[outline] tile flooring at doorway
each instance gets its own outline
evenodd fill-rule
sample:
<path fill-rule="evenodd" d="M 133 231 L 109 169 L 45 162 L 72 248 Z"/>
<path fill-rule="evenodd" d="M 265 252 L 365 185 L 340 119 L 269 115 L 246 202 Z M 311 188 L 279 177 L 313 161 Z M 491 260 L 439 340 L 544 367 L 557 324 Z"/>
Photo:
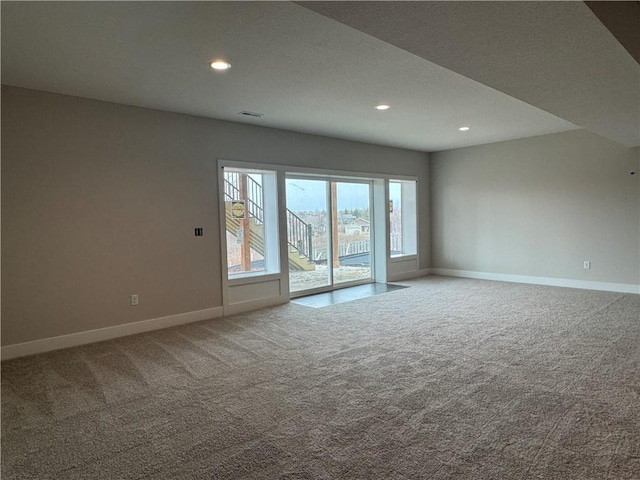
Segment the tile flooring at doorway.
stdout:
<path fill-rule="evenodd" d="M 408 288 L 408 286 L 394 284 L 370 283 L 371 284 L 362 285 L 340 289 L 338 290 L 301 297 L 291 300 L 294 303 L 314 308 L 320 308 L 336 304 L 364 298 L 400 289 Z"/>

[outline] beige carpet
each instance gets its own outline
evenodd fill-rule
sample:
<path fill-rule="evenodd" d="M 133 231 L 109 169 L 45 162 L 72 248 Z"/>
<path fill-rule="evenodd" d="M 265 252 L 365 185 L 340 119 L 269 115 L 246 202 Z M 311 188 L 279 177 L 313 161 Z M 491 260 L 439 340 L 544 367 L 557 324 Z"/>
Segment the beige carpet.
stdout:
<path fill-rule="evenodd" d="M 409 288 L 320 309 L 291 304 L 266 310 L 3 363 L 2 368 L 2 479 L 435 479 L 640 479 L 640 296 L 438 277 L 406 282 Z"/>

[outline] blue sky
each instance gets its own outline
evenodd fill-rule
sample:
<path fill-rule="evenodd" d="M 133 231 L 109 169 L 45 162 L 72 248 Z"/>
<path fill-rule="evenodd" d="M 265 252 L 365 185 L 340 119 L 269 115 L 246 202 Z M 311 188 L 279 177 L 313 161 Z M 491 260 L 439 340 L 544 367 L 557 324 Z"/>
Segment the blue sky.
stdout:
<path fill-rule="evenodd" d="M 327 185 L 325 181 L 315 180 L 286 179 L 287 208 L 293 211 L 319 211 L 326 210 L 326 193 Z M 344 183 L 338 183 L 338 210 L 350 209 L 362 209 L 369 205 L 369 184 Z M 391 197 L 394 201 L 400 200 L 394 198 L 395 194 L 392 190 Z"/>

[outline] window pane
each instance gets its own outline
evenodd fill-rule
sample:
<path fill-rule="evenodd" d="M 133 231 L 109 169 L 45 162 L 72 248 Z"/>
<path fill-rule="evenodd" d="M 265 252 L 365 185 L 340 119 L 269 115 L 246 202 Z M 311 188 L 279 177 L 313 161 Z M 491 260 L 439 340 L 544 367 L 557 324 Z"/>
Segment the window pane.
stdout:
<path fill-rule="evenodd" d="M 276 175 L 263 172 L 240 169 L 224 168 L 224 187 L 225 217 L 228 273 L 230 277 L 255 272 L 264 272 L 277 271 L 277 245 L 276 226 L 267 220 L 275 217 L 275 181 L 269 182 L 269 178 Z M 274 189 L 269 188 L 273 182 Z"/>
<path fill-rule="evenodd" d="M 328 203 L 328 182 L 321 180 L 295 179 L 288 178 L 286 183 L 289 279 L 291 293 L 327 286 L 331 284 L 331 277 L 328 262 L 331 256 L 330 245 L 330 217 L 331 213 Z"/>
<path fill-rule="evenodd" d="M 401 210 L 401 183 L 390 181 L 389 185 L 390 209 L 390 234 L 391 254 L 392 256 L 402 254 L 402 223 Z"/>
<path fill-rule="evenodd" d="M 337 231 L 333 268 L 334 284 L 370 279 L 372 275 L 371 264 L 371 248 L 370 231 L 371 227 L 370 208 L 370 184 L 361 183 L 336 182 L 335 186 L 336 190 L 336 222 L 335 227 Z"/>
<path fill-rule="evenodd" d="M 416 181 L 390 180 L 389 185 L 390 244 L 390 250 L 391 256 L 409 255 L 413 255 L 417 253 L 417 233 L 416 200 Z"/>

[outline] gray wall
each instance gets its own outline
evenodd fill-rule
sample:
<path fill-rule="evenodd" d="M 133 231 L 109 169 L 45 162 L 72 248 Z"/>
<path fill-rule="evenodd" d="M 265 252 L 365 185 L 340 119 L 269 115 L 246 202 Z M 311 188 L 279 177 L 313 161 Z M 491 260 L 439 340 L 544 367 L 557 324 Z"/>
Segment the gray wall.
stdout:
<path fill-rule="evenodd" d="M 628 173 L 637 162 L 640 150 L 625 148 L 586 131 L 567 132 L 431 154 L 432 267 L 492 273 L 511 274 L 629 284 L 640 284 L 640 172 L 633 176 Z M 583 260 L 592 261 L 592 270 L 583 270 Z"/>
<path fill-rule="evenodd" d="M 428 154 L 169 113 L 2 86 L 2 345 L 7 345 L 203 309 L 221 306 L 221 269 L 216 162 L 221 159 L 354 171 L 419 176 L 421 209 L 428 218 Z M 429 222 L 420 224 L 420 268 L 429 268 Z M 129 294 L 140 294 L 140 306 L 129 307 Z M 205 237 L 194 237 L 193 227 L 204 226 Z"/>

